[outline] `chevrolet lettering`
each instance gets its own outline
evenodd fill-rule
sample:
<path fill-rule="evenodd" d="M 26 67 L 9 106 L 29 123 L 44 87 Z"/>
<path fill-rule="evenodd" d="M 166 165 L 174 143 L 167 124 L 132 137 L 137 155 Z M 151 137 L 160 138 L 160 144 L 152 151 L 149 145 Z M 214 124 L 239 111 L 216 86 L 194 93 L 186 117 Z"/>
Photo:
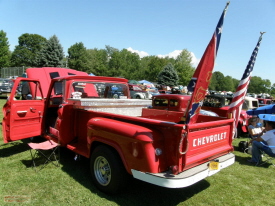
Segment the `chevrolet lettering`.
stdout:
<path fill-rule="evenodd" d="M 201 138 L 195 139 L 193 141 L 193 147 L 194 147 L 207 144 L 210 143 L 218 141 L 226 138 L 226 134 L 228 133 L 224 132 L 222 133 L 217 134 L 213 135 L 207 136 Z"/>

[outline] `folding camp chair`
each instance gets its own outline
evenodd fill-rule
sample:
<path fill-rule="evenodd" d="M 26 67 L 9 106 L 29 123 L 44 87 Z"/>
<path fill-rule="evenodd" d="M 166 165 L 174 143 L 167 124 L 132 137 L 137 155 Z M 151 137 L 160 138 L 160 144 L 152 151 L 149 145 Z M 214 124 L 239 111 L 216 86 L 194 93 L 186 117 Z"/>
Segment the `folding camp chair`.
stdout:
<path fill-rule="evenodd" d="M 46 165 L 50 162 L 54 165 L 58 167 L 59 165 L 59 144 L 55 142 L 52 140 L 48 140 L 40 143 L 28 143 L 29 147 L 30 147 L 30 151 L 32 158 L 33 167 L 36 169 L 36 166 L 35 159 L 37 163 L 38 161 L 38 157 L 41 156 L 42 156 L 45 161 L 39 170 L 43 169 Z"/>
<path fill-rule="evenodd" d="M 275 161 L 275 154 L 271 152 L 271 154 L 269 149 L 270 147 L 270 149 L 275 148 L 275 146 L 272 146 L 266 145 L 262 142 L 261 142 L 264 146 L 261 151 L 263 160 L 264 161 L 259 164 L 258 163 L 258 167 L 260 165 L 262 165 L 266 163 L 271 163 L 275 168 L 275 164 L 272 162 Z"/>

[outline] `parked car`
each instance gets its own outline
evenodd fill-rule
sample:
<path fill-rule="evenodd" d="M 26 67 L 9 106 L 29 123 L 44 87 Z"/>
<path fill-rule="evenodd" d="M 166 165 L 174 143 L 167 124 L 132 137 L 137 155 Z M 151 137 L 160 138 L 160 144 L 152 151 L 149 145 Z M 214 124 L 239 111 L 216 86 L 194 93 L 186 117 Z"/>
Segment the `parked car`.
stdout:
<path fill-rule="evenodd" d="M 13 80 L 9 79 L 0 78 L 0 97 L 8 97 L 10 93 L 12 88 L 13 88 L 14 82 L 13 84 Z"/>
<path fill-rule="evenodd" d="M 214 112 L 201 109 L 200 112 L 201 115 L 212 116 L 218 117 L 219 115 Z"/>
<path fill-rule="evenodd" d="M 151 95 L 149 91 L 147 91 L 142 90 L 142 88 L 137 85 L 131 84 L 129 84 L 129 88 L 131 97 L 133 99 L 152 99 L 152 93 Z"/>
<path fill-rule="evenodd" d="M 252 97 L 246 96 L 245 97 L 244 102 L 242 108 L 243 110 L 247 110 L 254 109 L 259 107 L 259 104 L 258 99 Z"/>
<path fill-rule="evenodd" d="M 209 111 L 211 111 L 217 114 L 221 117 L 225 117 L 227 118 L 229 106 L 230 105 L 233 98 L 233 96 L 225 95 L 211 94 L 213 95 L 207 95 L 204 100 L 202 107 L 202 109 Z M 242 109 L 240 116 L 237 129 L 236 136 L 234 137 L 238 137 L 244 134 L 247 134 L 248 130 L 247 129 L 249 116 L 244 109 L 243 111 Z"/>
<path fill-rule="evenodd" d="M 272 103 L 272 99 L 268 98 L 257 98 L 259 103 L 259 107 L 271 104 Z"/>
<path fill-rule="evenodd" d="M 116 84 L 108 84 L 110 85 L 105 85 L 104 90 L 104 97 L 107 98 L 112 98 L 116 99 L 125 98 L 125 90 L 126 88 Z"/>
<path fill-rule="evenodd" d="M 153 87 L 148 88 L 146 91 L 149 91 L 149 96 L 151 100 L 153 96 L 157 95 L 161 94 L 160 93 L 157 88 Z"/>

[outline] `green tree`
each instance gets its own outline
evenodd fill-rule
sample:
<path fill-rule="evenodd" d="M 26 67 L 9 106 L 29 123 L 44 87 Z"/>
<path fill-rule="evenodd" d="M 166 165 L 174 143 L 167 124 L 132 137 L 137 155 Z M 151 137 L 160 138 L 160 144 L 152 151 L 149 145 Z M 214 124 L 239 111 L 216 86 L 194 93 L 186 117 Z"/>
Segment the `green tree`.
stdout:
<path fill-rule="evenodd" d="M 275 83 L 273 84 L 272 85 L 269 92 L 271 96 L 275 97 Z"/>
<path fill-rule="evenodd" d="M 195 69 L 192 65 L 191 63 L 192 61 L 192 57 L 190 53 L 187 49 L 184 49 L 176 59 L 175 62 L 174 66 L 176 70 L 179 77 L 179 84 L 182 85 L 188 85 L 194 73 Z"/>
<path fill-rule="evenodd" d="M 88 66 L 89 70 L 86 72 L 91 73 L 92 73 L 98 76 L 105 76 L 108 70 L 108 54 L 106 50 L 104 49 L 99 49 L 101 50 L 95 49 L 87 49 L 88 57 Z"/>
<path fill-rule="evenodd" d="M 224 90 L 225 86 L 225 78 L 223 74 L 221 72 L 217 71 L 213 73 L 211 78 L 210 83 L 209 90 L 221 91 Z"/>
<path fill-rule="evenodd" d="M 250 82 L 247 93 L 257 93 L 255 94 L 263 93 L 267 93 L 269 92 L 271 88 L 271 84 L 270 80 L 264 80 L 260 77 L 256 76 L 252 76 L 254 77 L 251 77 Z"/>
<path fill-rule="evenodd" d="M 157 82 L 158 76 L 158 74 L 162 71 L 163 67 L 169 63 L 169 59 L 167 58 L 162 58 L 155 56 L 146 56 L 148 57 L 143 57 L 141 60 L 141 69 L 139 79 L 145 79 L 152 82 Z"/>
<path fill-rule="evenodd" d="M 0 32 L 0 68 L 6 67 L 10 65 L 10 63 L 11 53 L 9 49 L 9 44 L 7 36 L 6 38 L 6 34 L 2 29 Z"/>
<path fill-rule="evenodd" d="M 168 63 L 159 74 L 158 77 L 158 84 L 165 85 L 173 87 L 178 85 L 178 81 L 179 79 L 178 75 L 176 71 L 171 63 Z"/>
<path fill-rule="evenodd" d="M 88 64 L 88 55 L 87 51 L 82 42 L 78 43 L 77 43 L 71 46 L 68 50 L 69 57 L 68 58 L 68 67 L 73 69 L 86 72 L 87 71 L 89 71 Z"/>
<path fill-rule="evenodd" d="M 212 75 L 208 89 L 208 90 L 212 90 L 216 91 L 217 84 L 216 75 L 214 75 L 215 71 Z"/>
<path fill-rule="evenodd" d="M 231 76 L 226 76 L 224 79 L 224 87 L 221 89 L 224 91 L 234 91 L 234 87 L 233 80 Z"/>
<path fill-rule="evenodd" d="M 108 76 L 112 76 L 123 77 L 129 79 L 136 79 L 138 76 L 138 72 L 140 68 L 140 59 L 138 54 L 134 53 L 131 52 L 126 49 L 124 49 L 120 51 L 115 51 L 113 52 L 109 61 L 109 67 Z"/>
<path fill-rule="evenodd" d="M 40 52 L 40 55 L 36 58 L 38 59 L 37 62 L 39 62 L 39 66 L 42 67 L 60 67 L 65 66 L 63 61 L 64 55 L 63 48 L 59 42 L 59 41 L 56 35 L 51 36 L 49 39 L 44 45 Z"/>
<path fill-rule="evenodd" d="M 232 78 L 233 86 L 232 92 L 235 92 L 240 82 L 241 81 L 234 78 Z"/>
<path fill-rule="evenodd" d="M 109 58 L 113 55 L 114 52 L 118 52 L 119 50 L 115 48 L 108 45 L 105 45 L 105 49 Z"/>
<path fill-rule="evenodd" d="M 47 39 L 37 34 L 31 34 L 25 33 L 19 37 L 19 45 L 17 45 L 12 53 L 11 60 L 12 66 L 18 66 L 35 67 L 39 65 L 39 62 L 36 61 L 40 58 L 38 58 L 38 55 L 40 55 L 40 52 L 43 47 L 47 41 Z"/>

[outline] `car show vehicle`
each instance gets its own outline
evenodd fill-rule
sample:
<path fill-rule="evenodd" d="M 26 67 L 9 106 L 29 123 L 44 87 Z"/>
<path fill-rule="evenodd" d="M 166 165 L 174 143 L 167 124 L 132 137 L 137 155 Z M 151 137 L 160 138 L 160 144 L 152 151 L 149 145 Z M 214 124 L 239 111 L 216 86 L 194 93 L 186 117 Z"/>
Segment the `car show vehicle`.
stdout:
<path fill-rule="evenodd" d="M 252 97 L 246 96 L 245 96 L 243 104 L 242 109 L 245 110 L 255 109 L 259 107 L 259 104 L 258 99 Z"/>
<path fill-rule="evenodd" d="M 58 142 L 61 146 L 66 148 L 81 156 L 90 159 L 91 178 L 95 186 L 100 190 L 109 194 L 119 193 L 128 183 L 128 179 L 131 175 L 136 179 L 167 188 L 178 188 L 190 186 L 201 180 L 218 172 L 234 163 L 235 159 L 232 143 L 234 126 L 233 119 L 216 116 L 200 115 L 196 123 L 187 125 L 184 118 L 190 95 L 168 94 L 153 95 L 153 100 L 131 99 L 127 80 L 122 78 L 82 75 L 77 71 L 61 68 L 32 68 L 26 70 L 29 78 L 17 78 L 9 98 L 3 108 L 2 132 L 5 143 L 32 137 L 38 136 Z M 22 81 L 28 82 L 32 99 L 28 100 L 15 100 L 16 88 Z M 117 99 L 108 96 L 108 91 L 113 87 L 120 87 L 122 92 Z"/>
<path fill-rule="evenodd" d="M 130 95 L 132 99 L 151 99 L 152 97 L 152 95 L 150 95 L 149 91 L 147 91 L 141 90 L 143 89 L 139 86 L 134 84 L 129 84 Z"/>
<path fill-rule="evenodd" d="M 10 93 L 14 83 L 13 84 L 13 80 L 9 79 L 5 79 L 1 78 L 0 81 L 0 97 L 5 97 L 5 98 L 9 96 Z"/>
<path fill-rule="evenodd" d="M 233 98 L 234 97 L 230 95 L 210 94 L 211 95 L 206 95 L 204 100 L 203 102 L 202 109 L 209 111 L 211 111 L 217 113 L 220 117 L 224 117 L 227 118 L 229 107 L 231 102 Z M 247 129 L 249 116 L 247 114 L 245 110 L 242 110 L 238 121 L 238 125 L 236 135 L 236 137 L 242 136 L 240 135 L 245 134 L 249 131 Z M 247 104 L 243 104 L 244 107 Z"/>
<path fill-rule="evenodd" d="M 272 104 L 272 99 L 270 98 L 257 98 L 259 103 L 259 107 L 265 106 L 271 104 Z"/>

